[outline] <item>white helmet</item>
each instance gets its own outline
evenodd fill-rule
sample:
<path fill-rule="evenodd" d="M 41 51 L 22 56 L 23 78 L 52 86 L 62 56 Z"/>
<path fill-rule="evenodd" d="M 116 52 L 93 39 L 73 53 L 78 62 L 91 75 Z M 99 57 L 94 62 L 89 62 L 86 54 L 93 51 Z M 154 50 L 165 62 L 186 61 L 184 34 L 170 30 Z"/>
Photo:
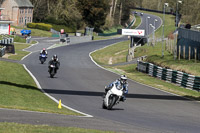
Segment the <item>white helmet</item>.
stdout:
<path fill-rule="evenodd" d="M 120 81 L 122 84 L 126 83 L 127 79 L 126 75 L 121 75 L 120 80 Z"/>

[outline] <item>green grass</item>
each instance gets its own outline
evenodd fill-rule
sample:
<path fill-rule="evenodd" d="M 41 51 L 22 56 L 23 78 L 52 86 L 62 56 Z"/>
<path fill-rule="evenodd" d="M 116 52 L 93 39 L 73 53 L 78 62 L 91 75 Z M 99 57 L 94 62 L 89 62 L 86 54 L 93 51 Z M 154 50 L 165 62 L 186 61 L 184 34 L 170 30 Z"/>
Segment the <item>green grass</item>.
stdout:
<path fill-rule="evenodd" d="M 25 124 L 9 123 L 0 123 L 0 132 L 7 133 L 113 133 L 115 132 L 108 131 L 104 131 L 89 129 L 78 128 L 70 127 L 59 127 L 44 125 L 33 125 Z"/>
<path fill-rule="evenodd" d="M 112 56 L 112 64 L 120 63 L 121 62 L 125 62 L 126 60 L 126 55 L 128 54 L 128 50 L 129 44 L 128 46 L 129 42 L 128 44 L 129 41 L 125 41 L 127 42 L 122 42 L 118 43 L 115 45 L 111 47 L 109 47 L 99 50 L 96 52 L 91 54 L 94 58 L 94 59 L 98 64 L 103 65 L 108 65 L 109 63 L 109 59 L 110 61 Z"/>
<path fill-rule="evenodd" d="M 53 34 L 49 31 L 46 31 L 37 29 L 29 28 L 20 27 L 12 26 L 14 28 L 23 30 L 22 29 L 32 30 L 31 31 L 31 36 L 35 36 L 44 37 L 51 37 L 52 35 Z"/>
<path fill-rule="evenodd" d="M 0 61 L 0 66 L 2 66 L 0 70 L 1 75 L 0 78 L 0 85 L 1 83 L 0 90 L 0 107 L 3 108 L 11 108 L 27 110 L 38 111 L 44 112 L 59 113 L 71 115 L 78 115 L 78 114 L 64 108 L 60 109 L 56 108 L 58 107 L 57 103 L 56 103 L 43 94 L 36 86 L 35 83 L 31 77 L 24 69 L 22 65 L 20 64 L 13 63 Z"/>
<path fill-rule="evenodd" d="M 19 37 L 21 36 L 14 36 L 14 42 L 17 42 L 26 43 L 26 39 L 24 38 Z"/>
<path fill-rule="evenodd" d="M 53 34 L 49 31 L 47 31 L 36 29 L 26 28 L 30 30 L 31 30 L 31 36 L 35 36 L 44 37 L 51 37 L 52 35 Z"/>
<path fill-rule="evenodd" d="M 136 20 L 134 24 L 131 28 L 134 29 L 140 25 L 141 23 L 141 17 L 137 15 L 135 15 Z"/>
<path fill-rule="evenodd" d="M 104 34 L 109 33 L 117 32 L 117 28 L 118 29 L 124 28 L 122 26 L 118 25 L 116 26 L 114 26 L 110 28 L 103 31 L 103 33 L 106 33 Z"/>
<path fill-rule="evenodd" d="M 21 50 L 30 46 L 30 44 L 23 44 L 25 43 L 22 44 L 18 43 L 14 43 L 15 49 L 15 54 L 9 54 L 7 55 L 11 55 L 7 58 L 17 60 L 21 60 L 22 58 L 28 54 L 30 53 L 26 51 Z"/>

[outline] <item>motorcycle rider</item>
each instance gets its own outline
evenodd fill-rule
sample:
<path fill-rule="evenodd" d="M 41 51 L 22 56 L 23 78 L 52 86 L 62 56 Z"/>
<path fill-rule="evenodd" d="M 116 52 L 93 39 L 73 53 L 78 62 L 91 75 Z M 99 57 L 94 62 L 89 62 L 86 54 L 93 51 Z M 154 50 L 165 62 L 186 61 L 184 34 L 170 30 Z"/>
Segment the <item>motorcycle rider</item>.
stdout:
<path fill-rule="evenodd" d="M 54 54 L 52 58 L 49 62 L 49 70 L 47 71 L 50 71 L 50 65 L 55 65 L 55 73 L 57 73 L 58 68 L 59 70 L 60 63 L 56 54 L 55 55 Z"/>
<path fill-rule="evenodd" d="M 41 55 L 44 54 L 45 54 L 47 58 L 47 54 L 48 54 L 46 49 L 44 47 L 43 50 L 40 51 L 40 55 L 39 58 L 41 61 Z"/>
<path fill-rule="evenodd" d="M 106 94 L 108 90 L 109 91 L 112 87 L 114 84 L 115 84 L 117 88 L 119 88 L 123 87 L 123 94 L 120 100 L 121 101 L 123 101 L 123 103 L 126 99 L 127 98 L 123 95 L 128 93 L 128 84 L 126 75 L 121 75 L 120 78 L 110 84 L 106 87 L 105 88 L 105 92 Z"/>

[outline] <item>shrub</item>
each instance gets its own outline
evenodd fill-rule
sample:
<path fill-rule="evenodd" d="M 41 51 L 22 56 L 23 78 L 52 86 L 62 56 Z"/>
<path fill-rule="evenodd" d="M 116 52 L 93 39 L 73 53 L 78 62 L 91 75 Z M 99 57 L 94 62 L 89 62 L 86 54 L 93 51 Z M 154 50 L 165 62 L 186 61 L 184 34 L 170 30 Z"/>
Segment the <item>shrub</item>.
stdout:
<path fill-rule="evenodd" d="M 27 26 L 29 28 L 33 28 L 43 30 L 50 31 L 50 30 L 52 27 L 52 25 L 43 23 L 28 23 Z"/>

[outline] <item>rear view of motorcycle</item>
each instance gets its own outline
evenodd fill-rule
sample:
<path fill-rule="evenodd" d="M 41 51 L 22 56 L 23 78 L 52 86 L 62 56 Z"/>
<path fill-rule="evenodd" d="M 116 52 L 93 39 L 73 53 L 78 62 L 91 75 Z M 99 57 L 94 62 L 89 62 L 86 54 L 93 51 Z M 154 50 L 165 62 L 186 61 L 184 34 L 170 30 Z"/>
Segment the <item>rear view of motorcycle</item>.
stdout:
<path fill-rule="evenodd" d="M 117 88 L 115 84 L 114 84 L 111 89 L 106 92 L 105 96 L 103 96 L 103 101 L 102 108 L 105 109 L 111 110 L 113 107 L 115 105 L 119 103 L 121 96 L 122 98 L 123 92 L 123 88 Z"/>

